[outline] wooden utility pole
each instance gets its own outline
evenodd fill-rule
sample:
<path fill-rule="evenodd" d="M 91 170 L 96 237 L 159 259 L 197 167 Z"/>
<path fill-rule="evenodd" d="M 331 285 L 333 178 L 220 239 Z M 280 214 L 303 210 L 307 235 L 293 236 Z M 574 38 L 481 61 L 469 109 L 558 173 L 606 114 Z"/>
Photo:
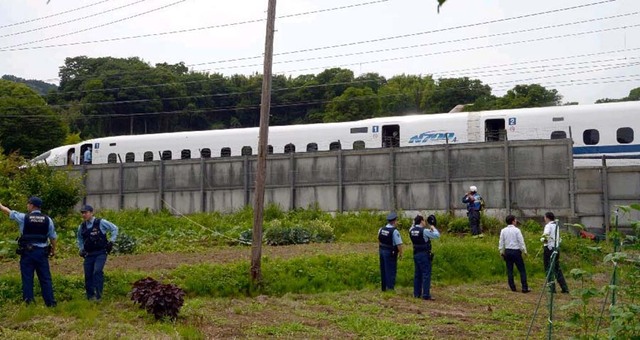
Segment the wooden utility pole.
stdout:
<path fill-rule="evenodd" d="M 250 274 L 253 285 L 260 285 L 262 280 L 261 263 L 264 199 L 266 171 L 266 161 L 268 142 L 268 133 L 271 95 L 273 46 L 276 6 L 276 0 L 268 0 L 268 7 L 265 46 L 261 103 L 258 154 L 256 172 L 254 199 L 254 218 L 252 238 L 252 253 Z"/>

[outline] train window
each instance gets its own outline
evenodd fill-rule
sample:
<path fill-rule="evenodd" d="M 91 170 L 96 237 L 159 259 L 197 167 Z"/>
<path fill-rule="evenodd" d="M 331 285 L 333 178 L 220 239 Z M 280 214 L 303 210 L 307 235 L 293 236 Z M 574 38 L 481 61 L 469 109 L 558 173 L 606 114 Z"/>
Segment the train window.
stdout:
<path fill-rule="evenodd" d="M 357 133 L 366 133 L 368 132 L 368 128 L 366 127 L 360 127 L 356 128 L 352 128 L 350 129 L 350 133 L 354 134 Z"/>
<path fill-rule="evenodd" d="M 110 153 L 107 158 L 107 163 L 117 163 L 117 155 L 114 153 Z"/>
<path fill-rule="evenodd" d="M 268 145 L 268 154 L 273 154 L 273 147 L 272 145 Z"/>
<path fill-rule="evenodd" d="M 211 158 L 211 150 L 208 148 L 203 148 L 200 152 L 202 158 Z"/>
<path fill-rule="evenodd" d="M 116 146 L 116 143 L 110 143 L 109 146 Z"/>
<path fill-rule="evenodd" d="M 365 149 L 365 142 L 363 141 L 355 141 L 353 144 L 353 149 L 356 150 L 360 150 Z"/>
<path fill-rule="evenodd" d="M 559 122 L 564 121 L 564 117 L 553 117 L 552 120 L 554 122 Z"/>
<path fill-rule="evenodd" d="M 596 129 L 588 129 L 583 132 L 583 141 L 585 145 L 595 145 L 599 143 L 599 131 Z"/>
<path fill-rule="evenodd" d="M 290 144 L 285 145 L 284 149 L 284 153 L 286 154 L 291 153 L 295 153 L 295 145 L 291 143 L 288 143 Z"/>
<path fill-rule="evenodd" d="M 231 148 L 229 147 L 225 147 L 221 149 L 221 157 L 230 157 L 231 155 Z"/>
<path fill-rule="evenodd" d="M 333 151 L 337 150 L 341 150 L 341 144 L 338 140 L 338 142 L 334 142 L 330 143 L 329 150 Z"/>
<path fill-rule="evenodd" d="M 241 150 L 241 155 L 244 156 L 251 156 L 252 154 L 252 148 L 249 146 L 244 146 Z"/>
<path fill-rule="evenodd" d="M 190 159 L 191 157 L 191 151 L 188 149 L 183 149 L 181 152 L 181 159 Z"/>
<path fill-rule="evenodd" d="M 566 139 L 567 137 L 566 132 L 564 131 L 553 131 L 551 134 L 550 139 Z"/>
<path fill-rule="evenodd" d="M 307 152 L 314 152 L 318 151 L 318 147 L 317 143 L 310 143 L 308 144 L 307 145 Z"/>
<path fill-rule="evenodd" d="M 135 161 L 135 154 L 132 152 L 127 152 L 125 156 L 125 162 L 127 163 L 131 163 Z"/>
<path fill-rule="evenodd" d="M 146 151 L 143 156 L 144 163 L 145 162 L 153 161 L 153 152 L 149 151 Z"/>
<path fill-rule="evenodd" d="M 632 128 L 628 127 L 622 127 L 624 128 L 619 128 L 617 131 L 617 139 L 618 143 L 623 144 L 628 144 L 633 142 L 634 138 L 634 132 Z"/>
<path fill-rule="evenodd" d="M 170 150 L 166 150 L 162 152 L 162 160 L 171 160 L 172 158 L 172 152 Z"/>

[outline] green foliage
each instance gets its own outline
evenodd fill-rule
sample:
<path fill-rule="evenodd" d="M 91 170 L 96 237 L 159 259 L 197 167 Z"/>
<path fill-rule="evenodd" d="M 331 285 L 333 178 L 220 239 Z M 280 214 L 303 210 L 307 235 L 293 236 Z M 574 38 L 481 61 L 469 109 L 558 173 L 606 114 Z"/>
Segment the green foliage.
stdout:
<path fill-rule="evenodd" d="M 469 223 L 468 218 L 464 217 L 456 217 L 458 218 L 453 218 L 448 221 L 447 227 L 447 231 L 450 233 L 466 233 L 470 231 Z"/>
<path fill-rule="evenodd" d="M 489 85 L 484 85 L 481 80 L 465 78 L 443 78 L 439 79 L 433 91 L 424 100 L 424 105 L 428 113 L 447 113 L 457 105 L 462 104 L 469 104 L 474 102 L 479 98 L 485 97 L 491 95 L 491 89 Z"/>
<path fill-rule="evenodd" d="M 115 242 L 114 243 L 113 250 L 112 254 L 132 254 L 135 252 L 137 245 L 137 240 L 132 236 L 130 236 L 123 232 L 119 232 Z"/>
<path fill-rule="evenodd" d="M 480 220 L 482 232 L 486 234 L 490 234 L 499 235 L 502 228 L 506 226 L 505 222 L 500 220 L 495 217 L 483 213 Z"/>
<path fill-rule="evenodd" d="M 18 211 L 24 211 L 29 196 L 39 196 L 44 201 L 43 211 L 51 216 L 55 220 L 70 213 L 75 204 L 81 199 L 84 189 L 80 178 L 72 177 L 67 173 L 42 164 L 19 168 L 25 163 L 22 158 L 15 156 L 5 156 L 0 154 L 0 201 L 7 206 Z"/>
<path fill-rule="evenodd" d="M 588 272 L 581 269 L 572 269 L 570 273 L 573 279 L 580 282 L 580 287 L 577 289 L 573 289 L 572 295 L 574 297 L 570 303 L 561 307 L 561 309 L 571 311 L 570 321 L 580 326 L 582 335 L 584 337 L 588 336 L 590 331 L 590 326 L 594 324 L 597 317 L 590 313 L 588 307 L 589 303 L 593 298 L 602 296 L 602 292 L 594 287 L 591 273 Z"/>
<path fill-rule="evenodd" d="M 273 220 L 264 233 L 264 239 L 268 245 L 275 245 L 306 244 L 312 242 L 322 243 L 327 242 L 332 242 L 335 238 L 332 227 L 327 222 L 318 220 L 304 221 L 299 221 L 294 226 L 293 222 L 286 222 L 282 220 Z"/>
<path fill-rule="evenodd" d="M 522 231 L 526 231 L 534 233 L 542 234 L 543 230 L 544 230 L 542 225 L 536 221 L 532 219 L 527 219 L 527 220 L 520 224 L 519 227 Z"/>
<path fill-rule="evenodd" d="M 33 157 L 46 151 L 53 147 L 61 145 L 67 133 L 68 128 L 63 122 L 37 93 L 23 84 L 0 79 L 0 145 L 6 154 L 16 152 L 25 157 Z"/>

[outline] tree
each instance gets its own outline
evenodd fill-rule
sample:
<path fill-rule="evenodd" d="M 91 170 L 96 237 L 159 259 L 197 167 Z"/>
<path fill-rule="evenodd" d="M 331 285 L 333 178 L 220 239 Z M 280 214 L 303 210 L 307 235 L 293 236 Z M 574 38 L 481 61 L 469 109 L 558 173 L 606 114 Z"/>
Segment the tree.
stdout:
<path fill-rule="evenodd" d="M 490 96 L 491 92 L 490 86 L 483 84 L 479 79 L 471 79 L 465 77 L 463 78 L 443 78 L 439 79 L 437 84 L 432 92 L 425 98 L 423 105 L 428 113 L 441 113 L 448 112 L 457 105 L 462 104 L 470 104 L 475 102 L 478 98 Z"/>
<path fill-rule="evenodd" d="M 324 117 L 324 122 L 332 122 L 353 121 L 372 117 L 377 115 L 380 111 L 380 102 L 373 90 L 367 87 L 361 88 L 350 87 L 345 90 L 343 94 L 333 99 L 327 106 L 328 111 Z"/>
<path fill-rule="evenodd" d="M 0 80 L 0 144 L 6 154 L 17 152 L 24 157 L 33 157 L 63 143 L 68 130 L 61 117 L 55 114 L 40 95 L 26 85 L 5 80 Z"/>
<path fill-rule="evenodd" d="M 522 108 L 535 107 L 556 106 L 561 103 L 562 97 L 555 89 L 548 90 L 544 87 L 538 84 L 531 84 L 529 85 L 517 85 L 506 93 L 503 97 L 497 99 L 496 102 L 497 109 L 503 109 Z"/>
<path fill-rule="evenodd" d="M 625 99 L 628 101 L 636 101 L 640 100 L 640 87 L 633 89 L 629 92 L 629 94 Z"/>
<path fill-rule="evenodd" d="M 431 76 L 423 77 L 419 75 L 404 75 L 395 76 L 389 79 L 385 85 L 380 88 L 378 92 L 381 104 L 382 114 L 387 115 L 396 115 L 408 113 L 424 112 L 423 99 L 430 96 L 434 88 L 435 84 Z"/>

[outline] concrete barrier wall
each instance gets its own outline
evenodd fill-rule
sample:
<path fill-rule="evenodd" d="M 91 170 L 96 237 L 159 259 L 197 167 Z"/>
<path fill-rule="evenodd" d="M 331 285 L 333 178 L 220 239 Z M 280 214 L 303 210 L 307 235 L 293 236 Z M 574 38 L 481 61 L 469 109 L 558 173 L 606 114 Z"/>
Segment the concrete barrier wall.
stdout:
<path fill-rule="evenodd" d="M 466 209 L 460 200 L 470 185 L 476 185 L 486 201 L 488 213 L 501 217 L 511 212 L 523 217 L 539 217 L 549 210 L 559 216 L 575 218 L 589 226 L 606 228 L 609 213 L 616 205 L 635 203 L 640 195 L 640 167 L 598 167 L 574 169 L 570 140 L 538 140 L 456 144 L 403 148 L 269 155 L 267 163 L 265 202 L 279 204 L 284 210 L 317 205 L 323 210 L 333 212 L 369 209 L 441 212 L 448 211 L 462 215 Z M 234 211 L 253 203 L 256 162 L 255 156 L 166 161 L 86 166 L 78 166 L 73 169 L 74 175 L 84 175 L 87 192 L 86 201 L 101 209 L 170 209 L 176 213 L 188 213 L 217 211 L 226 212 Z M 632 216 L 619 220 L 622 225 L 639 216 Z"/>

